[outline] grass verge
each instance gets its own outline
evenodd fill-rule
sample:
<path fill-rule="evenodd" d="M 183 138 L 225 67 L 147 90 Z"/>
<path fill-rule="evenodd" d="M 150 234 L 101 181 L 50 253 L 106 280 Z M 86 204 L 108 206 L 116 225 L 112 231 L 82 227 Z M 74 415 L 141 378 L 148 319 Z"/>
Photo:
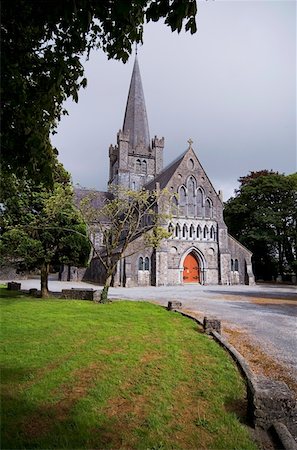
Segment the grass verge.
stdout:
<path fill-rule="evenodd" d="M 208 337 L 200 333 L 192 321 L 152 304 L 122 301 L 104 305 L 83 301 L 42 300 L 35 299 L 1 289 L 2 349 L 2 449 L 13 449 L 33 448 L 88 449 L 256 449 L 242 420 L 245 406 L 245 386 L 229 356 Z"/>

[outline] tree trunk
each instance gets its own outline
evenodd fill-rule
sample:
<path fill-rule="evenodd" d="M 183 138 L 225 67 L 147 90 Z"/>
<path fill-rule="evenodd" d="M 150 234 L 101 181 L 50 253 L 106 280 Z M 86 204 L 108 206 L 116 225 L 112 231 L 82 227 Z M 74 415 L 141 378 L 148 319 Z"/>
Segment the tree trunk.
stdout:
<path fill-rule="evenodd" d="M 41 298 L 45 298 L 49 297 L 48 282 L 49 268 L 49 264 L 43 264 L 41 268 Z"/>
<path fill-rule="evenodd" d="M 108 303 L 108 291 L 111 284 L 112 276 L 113 275 L 108 275 L 110 276 L 107 276 L 103 289 L 101 292 L 100 299 L 100 303 Z"/>

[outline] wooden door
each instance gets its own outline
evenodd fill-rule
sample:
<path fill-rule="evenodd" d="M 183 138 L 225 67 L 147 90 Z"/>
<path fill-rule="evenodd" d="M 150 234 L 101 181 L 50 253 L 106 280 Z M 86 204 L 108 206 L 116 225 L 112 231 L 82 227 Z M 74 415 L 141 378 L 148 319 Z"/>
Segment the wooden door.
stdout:
<path fill-rule="evenodd" d="M 199 264 L 195 256 L 191 253 L 187 255 L 184 261 L 183 280 L 184 283 L 200 283 L 200 277 Z"/>

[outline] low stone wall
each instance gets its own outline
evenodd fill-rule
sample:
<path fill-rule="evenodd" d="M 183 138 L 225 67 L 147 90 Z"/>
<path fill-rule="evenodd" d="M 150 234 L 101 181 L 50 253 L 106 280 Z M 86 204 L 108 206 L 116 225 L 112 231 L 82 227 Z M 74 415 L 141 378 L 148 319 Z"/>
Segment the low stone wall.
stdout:
<path fill-rule="evenodd" d="M 88 300 L 95 301 L 99 301 L 101 292 L 102 291 L 90 289 L 77 289 L 73 288 L 71 289 L 63 289 L 62 292 L 61 298 L 68 299 Z"/>
<path fill-rule="evenodd" d="M 21 290 L 21 283 L 15 282 L 8 282 L 7 284 L 7 288 L 8 290 L 19 291 Z"/>

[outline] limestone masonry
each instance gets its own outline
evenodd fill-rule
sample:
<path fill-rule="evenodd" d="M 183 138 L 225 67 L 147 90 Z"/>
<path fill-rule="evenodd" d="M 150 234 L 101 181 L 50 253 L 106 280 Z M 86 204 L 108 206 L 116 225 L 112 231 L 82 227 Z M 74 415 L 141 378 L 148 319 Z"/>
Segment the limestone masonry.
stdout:
<path fill-rule="evenodd" d="M 113 282 L 114 286 L 178 285 L 186 283 L 207 284 L 254 284 L 254 277 L 251 262 L 251 252 L 228 234 L 227 227 L 223 219 L 223 206 L 221 193 L 217 194 L 194 151 L 190 139 L 188 149 L 167 167 L 163 169 L 163 160 L 164 138 L 156 138 L 150 140 L 148 122 L 142 85 L 138 62 L 136 57 L 131 80 L 123 126 L 117 135 L 117 144 L 109 148 L 110 167 L 109 172 L 109 185 L 120 185 L 133 190 L 146 189 L 150 191 L 166 188 L 171 196 L 173 216 L 165 225 L 172 233 L 171 237 L 162 241 L 161 245 L 157 250 L 147 249 L 125 258 L 119 263 Z M 102 268 L 98 259 L 94 258 L 87 269 L 79 269 L 63 270 L 62 279 L 102 282 Z M 76 190 L 76 194 L 79 199 L 90 191 Z M 107 192 L 101 192 L 102 204 L 111 195 Z"/>

